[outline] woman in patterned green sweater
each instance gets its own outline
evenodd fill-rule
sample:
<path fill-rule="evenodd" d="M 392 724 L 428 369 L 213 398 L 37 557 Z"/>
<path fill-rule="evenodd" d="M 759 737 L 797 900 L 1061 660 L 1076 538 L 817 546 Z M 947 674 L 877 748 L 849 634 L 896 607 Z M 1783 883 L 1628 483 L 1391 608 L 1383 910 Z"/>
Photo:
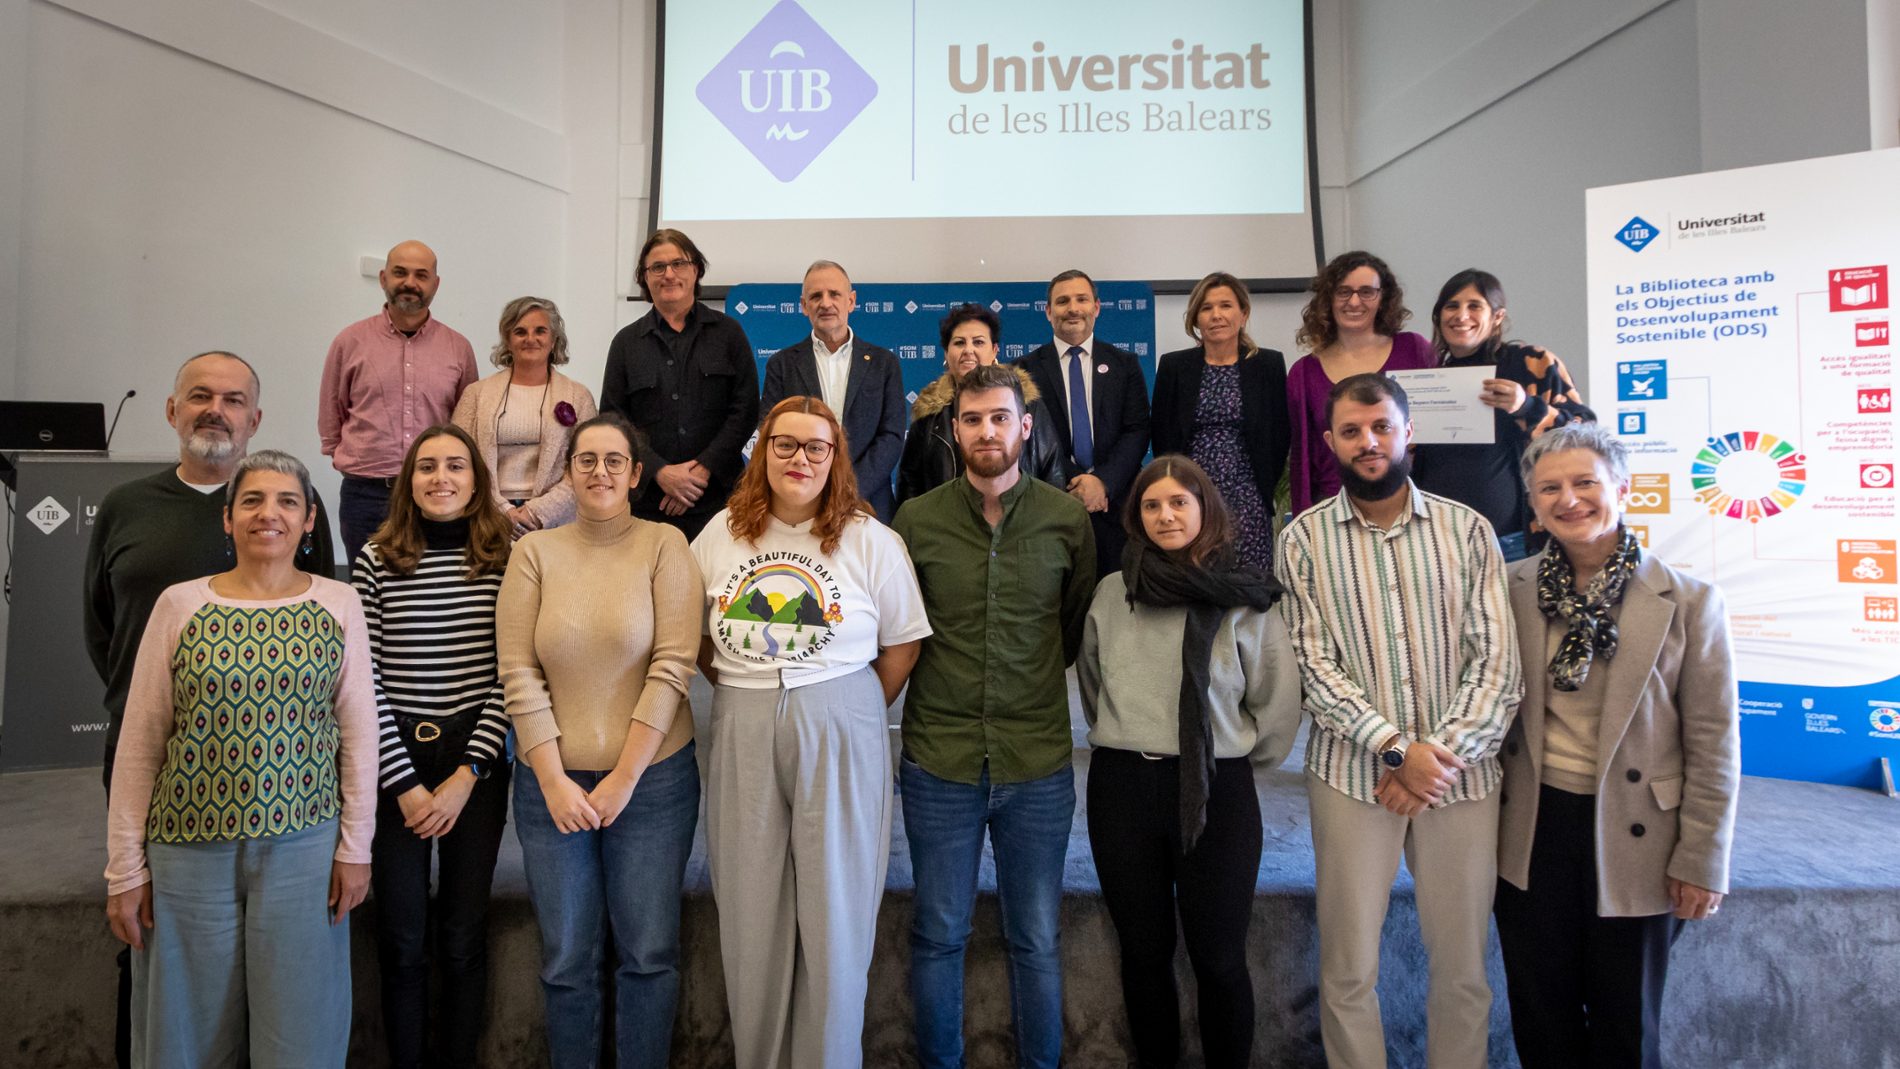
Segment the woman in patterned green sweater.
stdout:
<path fill-rule="evenodd" d="M 107 916 L 115 935 L 133 948 L 132 1049 L 134 1066 L 235 1065 L 247 1054 L 252 1067 L 344 1064 L 352 1008 L 347 913 L 366 896 L 375 812 L 377 725 L 367 632 L 358 595 L 346 584 L 298 571 L 293 561 L 315 525 L 314 495 L 306 467 L 285 453 L 264 450 L 241 461 L 228 485 L 225 524 L 237 562 L 231 570 L 171 587 L 160 597 L 143 636 L 128 697 L 108 816 Z"/>

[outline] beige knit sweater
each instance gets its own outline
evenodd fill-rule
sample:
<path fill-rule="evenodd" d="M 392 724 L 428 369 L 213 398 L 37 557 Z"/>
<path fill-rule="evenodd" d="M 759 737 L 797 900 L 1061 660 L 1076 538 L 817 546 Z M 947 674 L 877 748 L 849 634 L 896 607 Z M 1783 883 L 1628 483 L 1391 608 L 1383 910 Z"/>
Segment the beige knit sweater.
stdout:
<path fill-rule="evenodd" d="M 607 771 L 616 765 L 632 720 L 666 733 L 655 762 L 678 752 L 694 735 L 686 696 L 700 640 L 703 582 L 685 539 L 676 528 L 623 515 L 602 522 L 579 517 L 571 525 L 528 534 L 514 547 L 496 607 L 499 672 L 521 755 L 554 738 L 566 770 Z"/>

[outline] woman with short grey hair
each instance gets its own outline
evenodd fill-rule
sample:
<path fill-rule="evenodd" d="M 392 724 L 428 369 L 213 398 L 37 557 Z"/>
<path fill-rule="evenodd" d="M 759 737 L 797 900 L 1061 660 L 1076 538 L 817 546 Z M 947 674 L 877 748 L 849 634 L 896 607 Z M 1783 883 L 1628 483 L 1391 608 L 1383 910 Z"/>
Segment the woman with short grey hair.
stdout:
<path fill-rule="evenodd" d="M 348 585 L 297 570 L 296 559 L 318 520 L 307 468 L 288 454 L 263 450 L 240 461 L 229 483 L 224 516 L 235 562 L 229 571 L 171 586 L 157 600 L 139 648 L 113 771 L 108 820 L 107 913 L 112 932 L 133 949 L 131 1050 L 133 1065 L 344 1065 L 351 1027 L 351 980 L 347 915 L 367 892 L 376 804 L 377 719 L 366 624 L 358 596 Z"/>
<path fill-rule="evenodd" d="M 524 295 L 509 302 L 500 315 L 498 340 L 489 358 L 500 370 L 468 386 L 456 406 L 451 421 L 474 437 L 482 462 L 494 476 L 492 494 L 509 519 L 513 538 L 573 521 L 576 499 L 566 476 L 563 456 L 571 428 L 598 414 L 591 391 L 553 368 L 568 363 L 568 340 L 561 314 L 551 299 Z"/>
<path fill-rule="evenodd" d="M 1659 1066 L 1659 1018 L 1669 950 L 1685 922 L 1716 916 L 1726 892 L 1739 777 L 1739 722 L 1735 673 L 1722 597 L 1713 586 L 1662 563 L 1623 522 L 1630 479 L 1623 444 L 1597 423 L 1552 428 L 1528 444 L 1522 463 L 1531 509 L 1551 538 L 1543 553 L 1510 566 L 1512 607 L 1527 666 L 1525 696 L 1504 745 L 1496 911 L 1517 1049 L 1525 1069 L 1576 1064 Z"/>

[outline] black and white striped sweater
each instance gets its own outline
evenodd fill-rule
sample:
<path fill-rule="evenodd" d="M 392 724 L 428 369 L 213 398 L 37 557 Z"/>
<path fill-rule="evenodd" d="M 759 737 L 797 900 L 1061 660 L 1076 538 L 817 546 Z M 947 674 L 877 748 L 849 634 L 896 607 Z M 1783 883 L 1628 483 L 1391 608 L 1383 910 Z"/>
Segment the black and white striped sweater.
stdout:
<path fill-rule="evenodd" d="M 352 568 L 352 582 L 362 600 L 373 655 L 379 722 L 379 783 L 392 797 L 424 784 L 415 771 L 395 721 L 395 713 L 444 720 L 465 716 L 478 717 L 465 750 L 470 763 L 499 763 L 509 727 L 496 667 L 495 604 L 503 576 L 495 574 L 472 580 L 466 578 L 463 548 L 428 548 L 411 575 L 397 575 L 384 564 L 373 542 L 360 552 Z"/>

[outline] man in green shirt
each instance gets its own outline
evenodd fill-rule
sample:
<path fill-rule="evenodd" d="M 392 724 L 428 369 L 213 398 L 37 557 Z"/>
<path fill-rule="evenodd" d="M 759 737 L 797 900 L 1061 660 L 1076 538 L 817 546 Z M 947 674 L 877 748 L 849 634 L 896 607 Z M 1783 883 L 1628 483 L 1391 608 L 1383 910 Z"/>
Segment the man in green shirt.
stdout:
<path fill-rule="evenodd" d="M 984 832 L 991 835 L 1009 959 L 1020 1066 L 1057 1066 L 1064 1034 L 1058 935 L 1063 870 L 1075 801 L 1066 669 L 1075 659 L 1095 582 L 1094 543 L 1088 515 L 1079 502 L 1054 486 L 1022 477 L 1017 463 L 1032 430 L 1018 375 L 1005 365 L 973 369 L 958 385 L 954 426 L 965 475 L 904 504 L 893 524 L 908 545 L 932 628 L 910 680 L 904 716 L 900 789 L 916 887 L 911 942 L 911 979 L 919 1059 L 925 1067 L 962 1065 L 963 959 Z"/>

